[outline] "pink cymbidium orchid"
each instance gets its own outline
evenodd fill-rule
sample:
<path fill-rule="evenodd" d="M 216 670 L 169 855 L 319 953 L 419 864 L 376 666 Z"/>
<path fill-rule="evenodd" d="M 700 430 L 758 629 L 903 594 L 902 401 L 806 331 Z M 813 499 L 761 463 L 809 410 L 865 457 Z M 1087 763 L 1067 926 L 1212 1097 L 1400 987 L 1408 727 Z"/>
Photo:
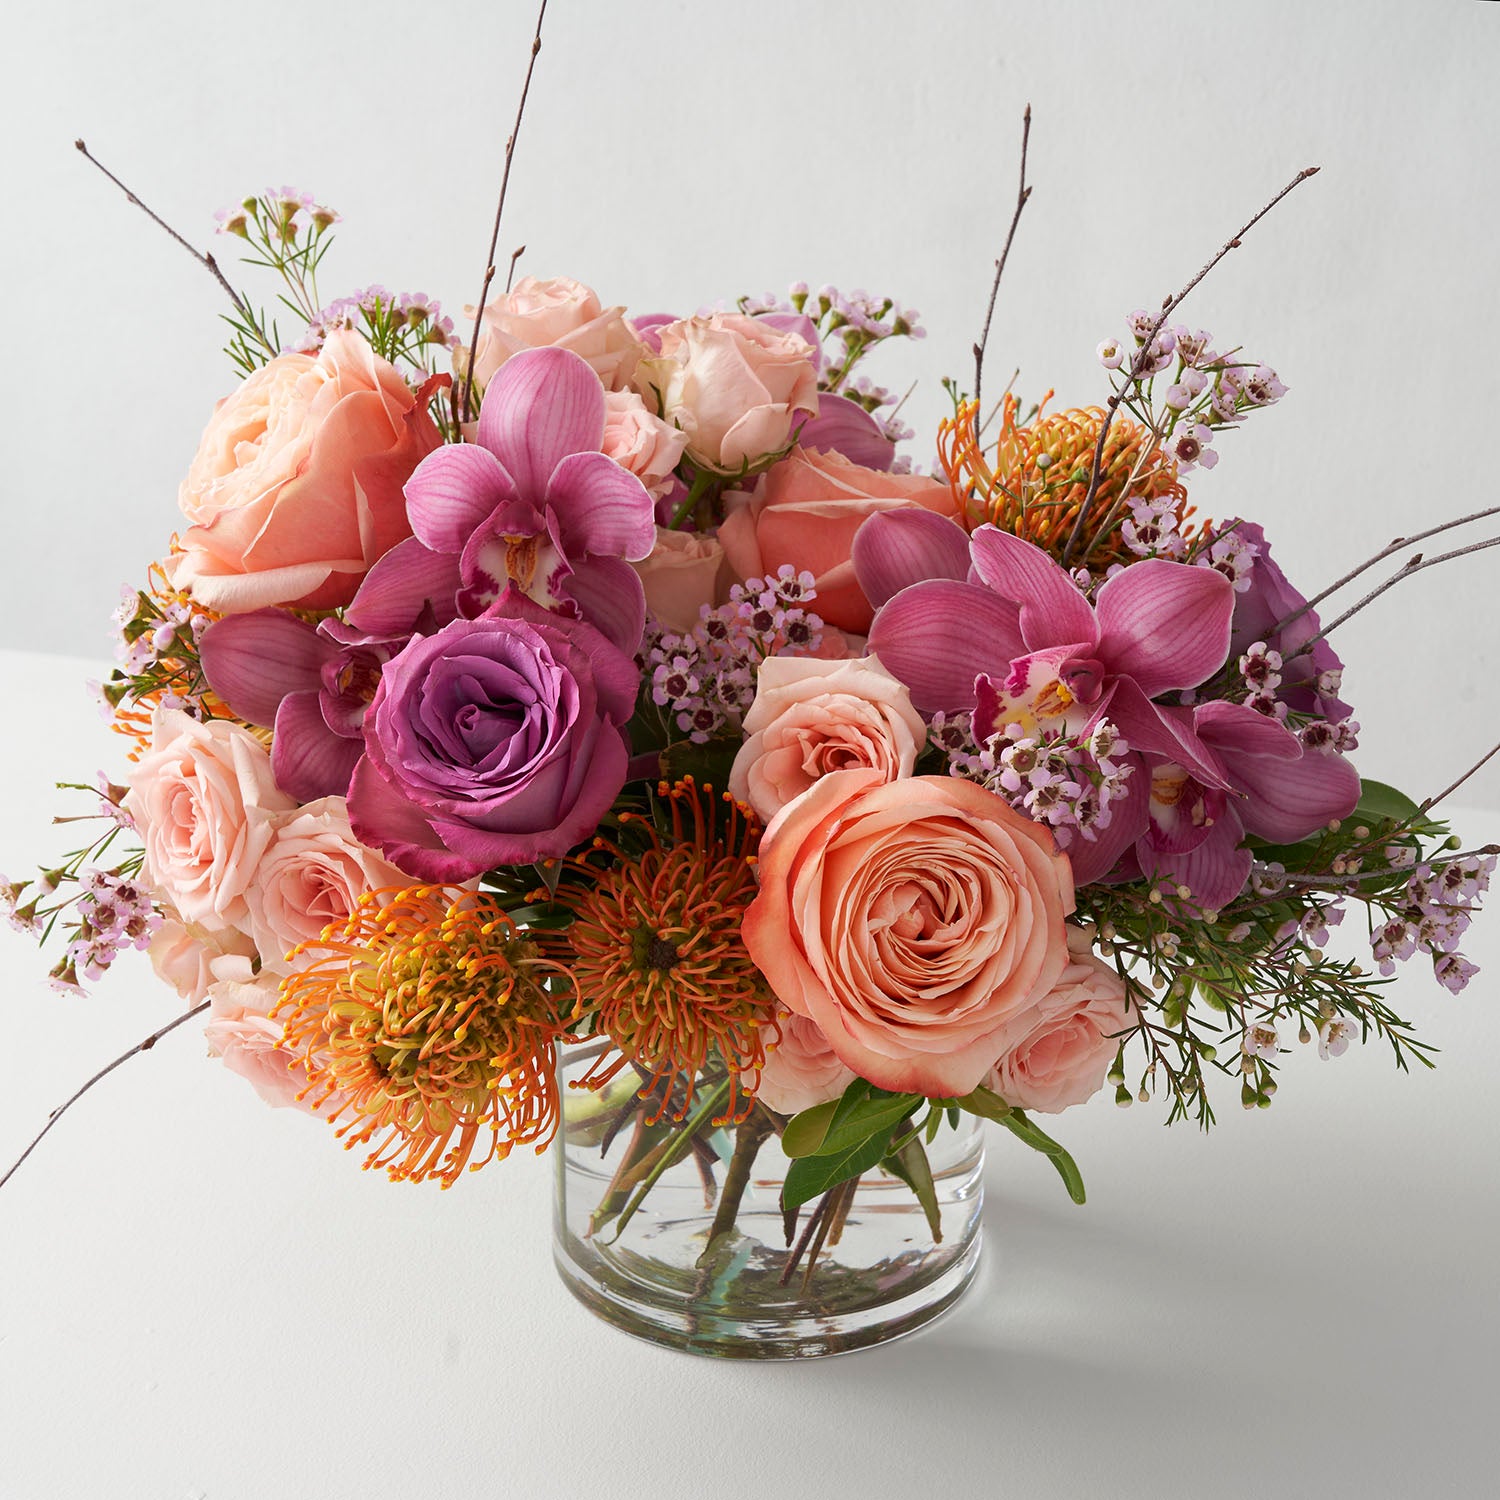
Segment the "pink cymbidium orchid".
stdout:
<path fill-rule="evenodd" d="M 1159 757 L 1141 757 L 1122 797 L 1113 804 L 1111 822 L 1088 851 L 1089 867 L 1075 879 L 1101 879 L 1123 857 L 1122 876 L 1164 879 L 1187 891 L 1194 910 L 1218 910 L 1240 893 L 1249 877 L 1253 856 L 1242 844 L 1247 833 L 1277 844 L 1296 842 L 1352 812 L 1361 795 L 1360 778 L 1351 763 L 1336 753 L 1309 751 L 1280 723 L 1243 704 L 1215 700 L 1192 709 L 1164 709 L 1164 714 L 1190 722 L 1195 738 L 1211 749 L 1227 778 L 1228 786 L 1207 785 L 1180 763 Z"/>
<path fill-rule="evenodd" d="M 409 641 L 412 631 L 385 638 L 368 636 L 332 617 L 314 624 L 278 608 L 226 616 L 210 625 L 200 640 L 200 660 L 210 686 L 236 716 L 251 724 L 274 729 L 271 751 L 272 772 L 280 789 L 304 803 L 329 795 L 345 796 L 363 748 L 363 718 L 378 685 L 381 667 Z"/>
<path fill-rule="evenodd" d="M 426 607 L 436 626 L 483 614 L 510 586 L 552 612 L 583 617 L 629 654 L 638 646 L 645 618 L 641 582 L 628 562 L 648 557 L 655 542 L 654 503 L 639 480 L 601 452 L 607 410 L 602 383 L 586 361 L 570 351 L 551 347 L 524 351 L 507 361 L 484 394 L 475 442 L 444 445 L 419 464 L 404 488 L 413 535 L 377 561 L 345 615 L 352 627 L 381 637 L 412 630 Z"/>
<path fill-rule="evenodd" d="M 1224 664 L 1235 598 L 1229 581 L 1214 570 L 1154 559 L 1133 564 L 1102 585 L 1092 605 L 1066 570 L 1038 547 L 988 524 L 970 536 L 968 578 L 955 577 L 961 529 L 949 522 L 913 524 L 897 516 L 875 516 L 861 528 L 854 555 L 856 571 L 871 598 L 884 598 L 870 632 L 870 648 L 907 687 L 923 713 L 973 712 L 979 741 L 1009 724 L 1083 732 L 1107 717 L 1137 752 L 1156 755 L 1187 767 L 1207 786 L 1227 786 L 1224 768 L 1188 720 L 1150 701 L 1165 693 L 1196 687 Z M 946 573 L 899 586 L 918 569 Z"/>

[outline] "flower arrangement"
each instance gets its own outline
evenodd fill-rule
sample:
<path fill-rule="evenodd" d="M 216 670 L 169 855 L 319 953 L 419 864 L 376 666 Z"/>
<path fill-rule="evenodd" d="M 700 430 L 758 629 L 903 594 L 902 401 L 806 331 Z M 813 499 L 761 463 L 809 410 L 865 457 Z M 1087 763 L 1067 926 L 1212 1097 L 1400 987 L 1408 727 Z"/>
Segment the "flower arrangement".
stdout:
<path fill-rule="evenodd" d="M 1225 437 L 1287 393 L 1271 367 L 1175 318 L 1188 286 L 1099 345 L 1105 405 L 1063 409 L 982 395 L 987 316 L 969 391 L 953 381 L 930 472 L 897 452 L 913 435 L 864 363 L 924 330 L 893 298 L 804 286 L 687 316 L 627 312 L 574 279 L 524 276 L 491 293 L 498 228 L 466 341 L 429 296 L 371 287 L 324 304 L 318 285 L 339 215 L 284 188 L 248 196 L 219 218 L 249 265 L 276 277 L 290 339 L 204 255 L 232 301 L 228 351 L 240 382 L 215 408 L 178 494 L 184 525 L 117 613 L 120 664 L 98 691 L 129 763 L 91 787 L 101 833 L 58 867 L 0 889 L 14 925 L 64 943 L 50 982 L 72 992 L 139 947 L 189 1008 L 150 1039 L 205 1013 L 209 1051 L 271 1102 L 316 1115 L 394 1179 L 449 1185 L 521 1144 L 545 1149 L 569 1113 L 555 1053 L 576 1056 L 581 1132 L 615 1154 L 589 1232 L 622 1234 L 669 1167 L 693 1161 L 713 1209 L 698 1264 L 733 1242 L 741 1201 L 775 1137 L 789 1264 L 809 1277 L 845 1227 L 856 1183 L 875 1174 L 898 1182 L 940 1235 L 940 1190 L 927 1153 L 956 1125 L 987 1118 L 1048 1157 L 1081 1203 L 1079 1168 L 1037 1120 L 1111 1091 L 1209 1126 L 1222 1079 L 1247 1109 L 1269 1106 L 1292 1038 L 1330 1058 L 1373 1036 L 1405 1067 L 1429 1051 L 1381 994 L 1394 965 L 1422 955 L 1454 993 L 1475 973 L 1458 946 L 1496 866 L 1494 849 L 1464 850 L 1426 801 L 1360 778 L 1333 632 L 1400 579 L 1474 549 L 1416 558 L 1326 624 L 1319 608 L 1373 565 L 1479 514 L 1402 538 L 1309 599 L 1285 575 L 1253 518 L 1206 519 L 1193 503 Z M 1353 909 L 1368 926 L 1368 958 L 1334 957 L 1328 934 Z M 1012 236 L 1028 198 L 1024 142 Z"/>

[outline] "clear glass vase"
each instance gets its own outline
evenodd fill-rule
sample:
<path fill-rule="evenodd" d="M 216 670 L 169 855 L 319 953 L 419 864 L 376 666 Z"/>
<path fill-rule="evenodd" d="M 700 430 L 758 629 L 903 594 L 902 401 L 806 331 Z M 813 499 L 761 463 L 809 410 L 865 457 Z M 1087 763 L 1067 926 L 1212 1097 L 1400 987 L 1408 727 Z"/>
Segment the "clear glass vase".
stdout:
<path fill-rule="evenodd" d="M 921 1327 L 956 1302 L 976 1273 L 980 1248 L 983 1146 L 980 1122 L 966 1114 L 957 1129 L 945 1127 L 927 1149 L 940 1216 L 938 1241 L 911 1187 L 877 1167 L 843 1195 L 805 1206 L 790 1229 L 778 1202 L 788 1163 L 768 1115 L 758 1111 L 743 1126 L 702 1127 L 689 1148 L 669 1119 L 653 1125 L 636 1096 L 642 1080 L 628 1067 L 600 1093 L 568 1086 L 588 1069 L 592 1049 L 565 1048 L 558 1059 L 564 1121 L 556 1144 L 555 1259 L 566 1286 L 595 1314 L 631 1334 L 689 1352 L 719 1357 L 784 1359 L 839 1353 L 890 1340 Z"/>

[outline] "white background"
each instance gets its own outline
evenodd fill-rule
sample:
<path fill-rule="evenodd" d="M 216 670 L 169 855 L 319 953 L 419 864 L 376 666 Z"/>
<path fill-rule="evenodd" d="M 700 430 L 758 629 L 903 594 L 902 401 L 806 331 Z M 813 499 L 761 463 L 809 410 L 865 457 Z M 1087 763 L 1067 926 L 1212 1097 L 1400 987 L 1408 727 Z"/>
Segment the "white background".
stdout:
<path fill-rule="evenodd" d="M 517 159 L 500 254 L 525 243 L 522 273 L 575 275 L 634 311 L 681 310 L 802 280 L 888 292 L 922 311 L 931 334 L 870 368 L 893 388 L 922 381 L 907 408 L 926 459 L 947 373 L 967 380 L 994 259 L 1011 217 L 1022 105 L 1033 103 L 1032 202 L 1023 219 L 992 330 L 991 391 L 1019 366 L 1021 390 L 1084 406 L 1108 393 L 1093 351 L 1132 308 L 1160 301 L 1303 165 L 1322 165 L 1195 293 L 1181 316 L 1274 365 L 1292 389 L 1282 405 L 1222 440 L 1223 461 L 1191 489 L 1205 513 L 1261 518 L 1286 569 L 1311 592 L 1400 534 L 1497 502 L 1493 445 L 1500 288 L 1497 273 L 1500 7 L 1468 0 L 1262 0 L 1257 5 L 761 0 L 753 4 L 554 0 Z M 214 400 L 229 388 L 215 284 L 72 150 L 77 135 L 190 239 L 208 243 L 214 209 L 268 184 L 306 186 L 346 215 L 323 282 L 328 296 L 372 282 L 439 295 L 456 311 L 478 293 L 500 165 L 535 15 L 532 0 L 474 4 L 262 0 L 252 7 L 156 0 L 119 5 L 50 0 L 6 9 L 7 80 L 0 102 L 5 307 L 13 339 L 1 373 L 6 444 L 0 584 L 14 645 L 97 654 L 121 580 L 137 581 L 177 524 L 175 492 Z M 1365 774 L 1433 791 L 1498 737 L 1493 550 L 1414 577 L 1338 634 L 1365 739 Z M 1469 800 L 1500 808 L 1500 762 L 1468 789 Z"/>
<path fill-rule="evenodd" d="M 183 1030 L 74 1110 L 0 1198 L 0 1495 L 6 1500 L 451 1494 L 582 1496 L 1001 1494 L 1482 1494 L 1491 1443 L 1500 1142 L 1491 1106 L 1500 946 L 1482 934 L 1469 948 L 1490 973 L 1458 1000 L 1415 978 L 1396 994 L 1446 1052 L 1438 1073 L 1398 1080 L 1373 1046 L 1326 1067 L 1299 1055 L 1271 1112 L 1229 1116 L 1210 1139 L 1098 1101 L 1058 1124 L 1086 1172 L 1092 1204 L 1073 1211 L 1045 1167 L 997 1143 L 989 1175 L 992 1270 L 958 1315 L 893 1350 L 791 1370 L 709 1366 L 628 1342 L 578 1311 L 550 1275 L 546 1164 L 520 1158 L 447 1194 L 391 1187 L 358 1169 L 315 1122 L 268 1112 Z M 1103 397 L 1093 346 L 1132 308 L 1165 296 L 1298 167 L 1323 165 L 1195 294 L 1183 316 L 1269 360 L 1293 389 L 1282 405 L 1224 440 L 1224 461 L 1192 491 L 1207 512 L 1261 517 L 1290 573 L 1311 590 L 1399 532 L 1493 502 L 1500 7 L 1475 3 L 1258 5 L 664 3 L 553 0 L 501 245 L 528 244 L 522 271 L 575 274 L 634 310 L 682 309 L 801 278 L 888 291 L 921 309 L 931 335 L 871 370 L 894 385 L 923 380 L 907 411 L 925 435 L 941 410 L 940 375 L 963 376 L 1013 199 L 1020 108 L 1033 103 L 1033 194 L 1000 297 L 988 374 L 1080 405 Z M 120 579 L 136 580 L 176 524 L 175 489 L 213 400 L 228 388 L 214 284 L 75 155 L 76 134 L 191 237 L 206 242 L 213 208 L 283 180 L 315 190 L 346 215 L 328 283 L 428 289 L 455 306 L 475 296 L 532 5 L 53 3 L 6 14 L 1 255 L 13 346 L 3 364 L 0 584 L 14 647 L 98 656 Z M 1340 634 L 1369 774 L 1433 790 L 1496 738 L 1495 551 L 1413 579 Z M 0 1156 L 7 1157 L 80 1078 L 170 1014 L 172 999 L 137 967 L 87 1002 L 49 996 L 27 945 L 0 933 L 5 1019 Z M 91 664 L 0 658 L 12 700 L 0 758 L 0 867 L 16 875 L 47 842 L 52 779 L 88 779 L 111 750 L 70 686 Z M 1500 765 L 1492 763 L 1461 800 L 1500 808 Z"/>

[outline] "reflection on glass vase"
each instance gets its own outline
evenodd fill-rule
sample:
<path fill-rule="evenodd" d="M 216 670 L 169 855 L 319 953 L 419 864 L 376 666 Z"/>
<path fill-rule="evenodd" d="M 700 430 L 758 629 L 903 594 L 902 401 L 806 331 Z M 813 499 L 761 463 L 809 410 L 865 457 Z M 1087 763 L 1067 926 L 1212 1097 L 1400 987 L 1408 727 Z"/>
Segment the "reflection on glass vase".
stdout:
<path fill-rule="evenodd" d="M 601 1318 L 636 1336 L 695 1353 L 732 1358 L 793 1358 L 843 1352 L 886 1341 L 922 1326 L 954 1303 L 973 1278 L 979 1260 L 983 1146 L 980 1121 L 968 1114 L 936 1135 L 926 1152 L 933 1179 L 941 1239 L 936 1241 L 925 1211 L 907 1183 L 878 1167 L 808 1203 L 796 1216 L 784 1215 L 779 1201 L 789 1162 L 776 1138 L 783 1121 L 758 1106 L 739 1124 L 713 1125 L 713 1094 L 702 1088 L 685 1122 L 654 1121 L 637 1096 L 641 1078 L 628 1067 L 600 1092 L 568 1086 L 586 1071 L 594 1048 L 574 1048 L 559 1052 L 563 1121 L 558 1144 L 553 1248 L 560 1273 L 573 1294 Z"/>

